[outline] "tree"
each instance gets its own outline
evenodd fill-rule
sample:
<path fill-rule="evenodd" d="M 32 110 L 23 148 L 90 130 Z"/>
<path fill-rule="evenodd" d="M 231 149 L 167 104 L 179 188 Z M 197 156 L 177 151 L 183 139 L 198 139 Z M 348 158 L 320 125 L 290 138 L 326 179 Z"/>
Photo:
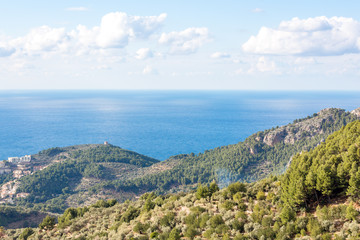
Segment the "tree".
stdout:
<path fill-rule="evenodd" d="M 203 198 L 207 198 L 207 197 L 211 196 L 211 193 L 209 189 L 206 185 L 202 185 L 200 184 L 197 189 L 196 196 L 199 199 Z"/>
<path fill-rule="evenodd" d="M 43 219 L 42 223 L 39 224 L 39 228 L 41 229 L 45 229 L 49 230 L 53 229 L 55 224 L 56 224 L 55 217 L 52 217 L 48 215 Z"/>
<path fill-rule="evenodd" d="M 294 220 L 296 215 L 295 216 L 295 211 L 290 208 L 291 207 L 285 206 L 282 210 L 280 214 L 280 217 L 283 224 L 287 224 L 286 223 L 291 221 Z"/>
<path fill-rule="evenodd" d="M 22 239 L 27 240 L 29 236 L 31 236 L 34 232 L 32 228 L 25 228 L 25 230 L 20 234 L 19 238 Z"/>
<path fill-rule="evenodd" d="M 169 240 L 180 240 L 181 238 L 180 234 L 180 230 L 176 229 L 178 228 L 173 228 L 169 235 Z"/>

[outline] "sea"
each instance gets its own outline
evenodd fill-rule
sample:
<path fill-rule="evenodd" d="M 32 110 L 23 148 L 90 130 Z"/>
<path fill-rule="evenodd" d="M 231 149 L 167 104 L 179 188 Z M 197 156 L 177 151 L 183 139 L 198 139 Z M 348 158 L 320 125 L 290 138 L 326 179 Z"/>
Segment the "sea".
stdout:
<path fill-rule="evenodd" d="M 49 91 L 0 91 L 0 159 L 4 160 L 11 157 L 37 153 L 41 150 L 53 147 L 61 147 L 73 145 L 95 143 L 103 143 L 107 141 L 111 144 L 143 154 L 163 161 L 173 155 L 189 153 L 197 153 L 217 147 L 240 142 L 252 134 L 266 129 L 291 123 L 296 119 L 303 118 L 330 107 L 341 108 L 349 111 L 360 107 L 360 92 L 312 91 L 171 91 L 120 91 L 116 90 L 99 91 L 95 90 Z"/>

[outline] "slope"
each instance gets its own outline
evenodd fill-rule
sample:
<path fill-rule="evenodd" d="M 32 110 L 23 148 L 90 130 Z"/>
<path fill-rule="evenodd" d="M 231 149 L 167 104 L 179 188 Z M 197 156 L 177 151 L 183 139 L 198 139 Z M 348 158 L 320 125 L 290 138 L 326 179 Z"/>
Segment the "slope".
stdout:
<path fill-rule="evenodd" d="M 113 200 L 106 201 L 102 200 L 88 207 L 67 209 L 58 219 L 58 223 L 48 218 L 41 224 L 41 228 L 29 229 L 4 230 L 0 233 L 4 239 L 11 239 L 25 236 L 29 239 L 159 239 L 232 239 L 236 240 L 253 239 L 360 239 L 360 206 L 354 201 L 359 199 L 358 186 L 360 180 L 359 167 L 354 167 L 360 165 L 360 121 L 355 121 L 328 137 L 325 142 L 308 152 L 304 152 L 295 156 L 290 164 L 290 168 L 281 176 L 268 178 L 252 183 L 244 183 L 236 182 L 220 190 L 214 181 L 209 185 L 199 185 L 195 192 L 158 195 L 154 193 L 145 193 L 136 201 L 128 201 L 120 204 Z M 294 210 L 287 200 L 293 193 L 289 188 L 289 179 L 307 179 L 307 177 L 301 177 L 304 173 L 308 176 L 316 174 L 316 184 L 312 185 L 311 180 L 304 193 L 312 193 L 312 187 L 324 196 L 331 196 L 332 200 L 322 204 L 311 194 L 303 196 L 313 207 Z M 322 185 L 329 180 L 334 181 L 330 184 Z M 331 166 L 328 171 L 322 172 L 327 166 Z"/>

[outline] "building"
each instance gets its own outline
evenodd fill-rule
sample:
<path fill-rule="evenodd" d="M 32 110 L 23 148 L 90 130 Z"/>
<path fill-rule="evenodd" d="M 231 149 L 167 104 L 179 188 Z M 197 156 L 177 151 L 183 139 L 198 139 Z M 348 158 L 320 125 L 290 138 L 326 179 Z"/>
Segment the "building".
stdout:
<path fill-rule="evenodd" d="M 31 162 L 31 155 L 26 155 L 22 157 L 10 157 L 9 156 L 8 161 L 15 164 L 18 163 L 26 163 Z"/>

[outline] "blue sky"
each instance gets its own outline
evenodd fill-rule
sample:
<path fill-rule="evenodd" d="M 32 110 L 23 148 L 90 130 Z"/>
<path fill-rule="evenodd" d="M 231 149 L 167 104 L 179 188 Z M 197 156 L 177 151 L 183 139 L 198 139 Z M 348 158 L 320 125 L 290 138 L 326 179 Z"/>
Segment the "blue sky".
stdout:
<path fill-rule="evenodd" d="M 82 1 L 2 1 L 0 11 L 0 89 L 235 89 L 268 90 L 360 90 L 360 32 L 360 1 L 281 1 L 127 1 L 86 0 Z"/>

